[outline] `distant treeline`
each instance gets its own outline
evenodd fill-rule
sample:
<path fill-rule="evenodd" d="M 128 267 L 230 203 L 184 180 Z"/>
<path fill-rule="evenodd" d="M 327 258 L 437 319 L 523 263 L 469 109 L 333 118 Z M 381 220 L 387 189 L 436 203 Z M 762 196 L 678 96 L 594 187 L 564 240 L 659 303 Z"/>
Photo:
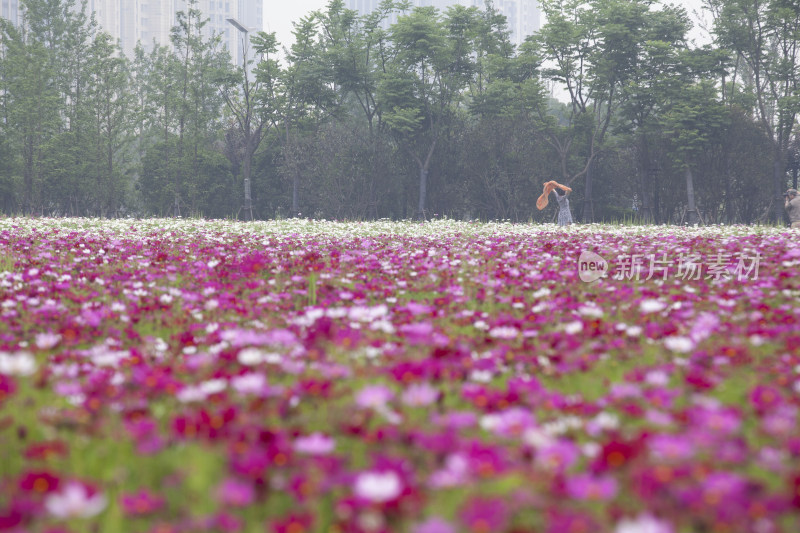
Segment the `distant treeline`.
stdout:
<path fill-rule="evenodd" d="M 783 221 L 782 192 L 797 181 L 800 147 L 797 137 L 800 3 L 777 0 L 706 0 L 714 44 L 698 47 L 686 39 L 692 23 L 683 9 L 651 0 L 545 0 L 540 4 L 547 24 L 517 48 L 511 43 L 505 19 L 488 2 L 483 10 L 455 5 L 442 13 L 431 7 L 412 8 L 408 2 L 387 0 L 374 13 L 362 17 L 338 0 L 294 23 L 295 44 L 283 50 L 272 33 L 247 34 L 249 69 L 235 68 L 217 38 L 202 37 L 203 18 L 194 1 L 178 17 L 170 46 L 139 47 L 129 59 L 73 0 L 23 0 L 25 17 L 20 27 L 0 18 L 0 212 L 57 216 L 187 216 L 261 218 L 296 216 L 342 219 L 450 217 L 547 221 L 553 219 L 554 207 L 539 212 L 534 205 L 544 182 L 553 179 L 573 187 L 572 208 L 578 221 L 635 220 L 646 222 L 754 223 Z M 245 209 L 245 181 L 250 185 L 253 209 Z"/>

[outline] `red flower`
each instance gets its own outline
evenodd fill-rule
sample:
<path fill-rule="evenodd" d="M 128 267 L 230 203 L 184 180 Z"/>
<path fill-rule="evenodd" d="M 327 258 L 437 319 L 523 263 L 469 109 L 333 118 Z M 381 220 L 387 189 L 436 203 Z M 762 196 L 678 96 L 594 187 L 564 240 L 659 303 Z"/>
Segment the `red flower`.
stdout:
<path fill-rule="evenodd" d="M 308 514 L 297 514 L 293 513 L 281 520 L 272 523 L 271 528 L 274 533 L 304 533 L 311 530 L 312 522 L 312 517 Z"/>
<path fill-rule="evenodd" d="M 52 492 L 57 490 L 60 484 L 60 478 L 46 471 L 32 471 L 22 475 L 19 482 L 19 487 L 22 491 L 43 494 Z"/>
<path fill-rule="evenodd" d="M 10 377 L 0 373 L 0 406 L 6 398 L 8 398 L 15 393 L 17 387 L 15 381 Z"/>
<path fill-rule="evenodd" d="M 790 482 L 791 492 L 791 500 L 793 506 L 800 509 L 800 471 L 793 476 Z"/>
<path fill-rule="evenodd" d="M 626 442 L 618 440 L 613 440 L 604 444 L 595 461 L 593 466 L 596 471 L 602 471 L 610 469 L 615 469 L 624 467 L 640 453 L 642 446 L 642 441 L 632 442 Z"/>
<path fill-rule="evenodd" d="M 48 441 L 30 444 L 25 450 L 24 455 L 26 459 L 37 460 L 46 460 L 52 457 L 63 457 L 68 455 L 68 449 L 66 444 L 62 441 L 55 440 L 57 441 Z"/>

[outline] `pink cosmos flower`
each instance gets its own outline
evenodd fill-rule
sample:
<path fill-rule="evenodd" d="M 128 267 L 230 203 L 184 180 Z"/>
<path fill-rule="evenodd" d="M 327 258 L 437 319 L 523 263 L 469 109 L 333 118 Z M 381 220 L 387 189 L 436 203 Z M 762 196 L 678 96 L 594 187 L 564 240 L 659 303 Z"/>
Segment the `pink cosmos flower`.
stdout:
<path fill-rule="evenodd" d="M 297 438 L 294 443 L 294 450 L 298 452 L 310 455 L 326 455 L 332 452 L 336 445 L 335 440 L 320 433 L 312 433 L 311 435 Z"/>
<path fill-rule="evenodd" d="M 720 321 L 718 317 L 715 314 L 707 312 L 703 312 L 699 314 L 691 328 L 690 337 L 696 344 L 706 339 L 719 327 Z"/>
<path fill-rule="evenodd" d="M 40 333 L 35 336 L 35 343 L 38 348 L 43 350 L 47 350 L 53 348 L 59 343 L 61 339 L 61 335 L 55 334 L 51 332 L 46 332 L 44 333 Z"/>
<path fill-rule="evenodd" d="M 784 437 L 789 435 L 796 429 L 797 415 L 797 409 L 790 405 L 778 406 L 774 411 L 765 415 L 762 421 L 762 427 L 765 432 L 776 437 Z"/>
<path fill-rule="evenodd" d="M 255 492 L 252 484 L 233 478 L 228 478 L 221 483 L 217 489 L 217 495 L 218 499 L 221 503 L 235 507 L 245 507 L 251 504 L 255 498 Z"/>
<path fill-rule="evenodd" d="M 648 440 L 647 445 L 653 458 L 664 461 L 682 461 L 690 459 L 694 456 L 694 448 L 691 442 L 684 436 L 678 435 L 661 434 L 653 436 Z"/>
<path fill-rule="evenodd" d="M 445 467 L 436 471 L 430 476 L 429 481 L 430 486 L 434 488 L 443 488 L 456 486 L 465 484 L 468 480 L 469 472 L 469 464 L 465 456 L 460 453 L 455 453 L 448 456 L 445 462 Z"/>
<path fill-rule="evenodd" d="M 414 407 L 421 407 L 433 404 L 437 399 L 439 395 L 438 389 L 426 383 L 420 383 L 416 384 L 412 384 L 403 392 L 402 399 L 403 404 Z"/>
<path fill-rule="evenodd" d="M 415 533 L 456 533 L 456 529 L 450 522 L 438 517 L 432 517 L 425 521 L 416 525 L 411 532 Z"/>
<path fill-rule="evenodd" d="M 576 445 L 570 441 L 563 439 L 545 445 L 537 450 L 535 460 L 537 466 L 556 473 L 562 473 L 576 462 L 580 455 L 580 452 Z"/>
<path fill-rule="evenodd" d="M 738 474 L 730 472 L 720 471 L 709 474 L 701 483 L 702 501 L 707 505 L 712 507 L 733 505 L 736 502 L 743 502 L 746 495 L 746 490 L 747 482 Z"/>
<path fill-rule="evenodd" d="M 481 420 L 481 426 L 485 429 L 497 435 L 505 437 L 517 437 L 521 435 L 528 429 L 534 426 L 535 419 L 532 413 L 526 409 L 518 407 L 513 407 L 503 411 L 484 416 Z"/>
<path fill-rule="evenodd" d="M 617 493 L 618 488 L 616 480 L 611 475 L 605 475 L 597 477 L 590 474 L 580 474 L 567 479 L 566 484 L 567 493 L 573 498 L 583 500 L 600 500 L 605 501 L 613 498 Z"/>
<path fill-rule="evenodd" d="M 356 396 L 356 404 L 362 408 L 369 408 L 379 410 L 383 409 L 390 400 L 394 397 L 394 393 L 388 387 L 381 385 L 372 385 L 362 388 Z"/>
<path fill-rule="evenodd" d="M 87 518 L 97 515 L 105 508 L 107 501 L 105 497 L 94 489 L 80 482 L 73 481 L 65 484 L 58 492 L 48 495 L 45 501 L 45 507 L 50 514 L 58 519 Z"/>
<path fill-rule="evenodd" d="M 405 324 L 400 327 L 399 331 L 406 343 L 413 345 L 425 344 L 430 342 L 434 329 L 432 324 L 425 322 L 419 323 Z"/>

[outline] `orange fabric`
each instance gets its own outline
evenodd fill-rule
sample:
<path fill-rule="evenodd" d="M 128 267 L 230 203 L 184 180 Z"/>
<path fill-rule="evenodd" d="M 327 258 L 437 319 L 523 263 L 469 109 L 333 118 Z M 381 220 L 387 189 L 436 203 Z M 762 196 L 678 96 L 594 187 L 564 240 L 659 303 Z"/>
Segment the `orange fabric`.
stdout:
<path fill-rule="evenodd" d="M 555 181 L 549 181 L 544 183 L 544 189 L 543 193 L 537 200 L 536 205 L 539 210 L 543 209 L 548 205 L 549 201 L 549 195 L 555 188 L 559 188 L 565 191 L 570 192 L 573 190 L 570 187 L 560 184 Z"/>

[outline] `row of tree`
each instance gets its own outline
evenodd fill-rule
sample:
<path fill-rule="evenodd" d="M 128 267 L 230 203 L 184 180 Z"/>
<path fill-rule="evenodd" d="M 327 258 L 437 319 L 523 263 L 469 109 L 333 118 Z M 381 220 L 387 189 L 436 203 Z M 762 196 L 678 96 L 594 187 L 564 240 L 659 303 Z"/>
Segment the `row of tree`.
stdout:
<path fill-rule="evenodd" d="M 282 50 L 273 33 L 244 34 L 248 67 L 234 68 L 218 36 L 205 37 L 205 21 L 194 0 L 178 16 L 169 45 L 139 46 L 128 59 L 75 0 L 22 0 L 25 16 L 20 26 L 0 18 L 0 208 L 1 212 L 99 216 L 152 215 L 263 218 L 299 215 L 330 218 L 437 217 L 551 220 L 554 211 L 534 209 L 543 182 L 553 179 L 573 186 L 572 205 L 581 221 L 630 218 L 646 222 L 748 223 L 783 220 L 782 191 L 798 179 L 800 144 L 794 140 L 800 102 L 797 84 L 800 4 L 783 0 L 705 0 L 713 21 L 714 44 L 697 47 L 686 38 L 692 26 L 684 9 L 650 0 L 545 0 L 540 4 L 547 23 L 519 47 L 512 45 L 505 19 L 488 2 L 484 10 L 456 5 L 442 13 L 431 7 L 412 8 L 407 0 L 386 0 L 372 14 L 360 16 L 337 0 L 295 23 L 294 44 Z"/>

